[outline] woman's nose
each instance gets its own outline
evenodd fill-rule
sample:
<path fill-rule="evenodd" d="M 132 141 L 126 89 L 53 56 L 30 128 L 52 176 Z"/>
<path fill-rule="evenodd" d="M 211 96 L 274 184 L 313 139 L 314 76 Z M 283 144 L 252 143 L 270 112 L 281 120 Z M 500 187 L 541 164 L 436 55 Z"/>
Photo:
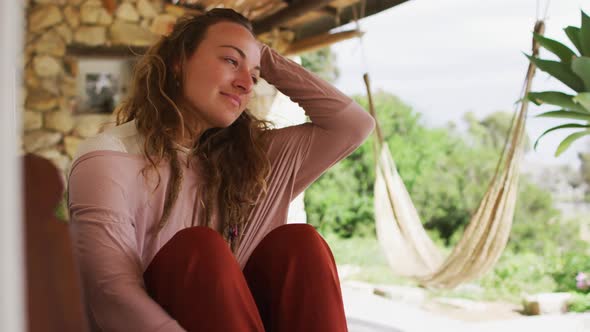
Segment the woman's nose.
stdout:
<path fill-rule="evenodd" d="M 235 79 L 233 83 L 235 87 L 239 89 L 244 93 L 250 93 L 253 87 L 253 81 L 250 74 L 247 70 L 241 70 L 239 74 Z"/>

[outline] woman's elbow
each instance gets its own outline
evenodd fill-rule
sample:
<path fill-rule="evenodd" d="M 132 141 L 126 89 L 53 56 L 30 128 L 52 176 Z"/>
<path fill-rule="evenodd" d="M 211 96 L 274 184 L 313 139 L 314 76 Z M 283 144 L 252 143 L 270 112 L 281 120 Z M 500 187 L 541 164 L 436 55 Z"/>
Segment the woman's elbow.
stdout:
<path fill-rule="evenodd" d="M 367 112 L 359 106 L 358 115 L 354 122 L 354 126 L 350 133 L 354 138 L 354 142 L 359 145 L 366 140 L 368 136 L 372 133 L 376 125 L 375 119 Z"/>
<path fill-rule="evenodd" d="M 372 133 L 376 126 L 376 122 L 375 118 L 368 113 L 364 113 L 366 114 L 364 125 L 365 134 L 365 138 L 369 136 Z"/>

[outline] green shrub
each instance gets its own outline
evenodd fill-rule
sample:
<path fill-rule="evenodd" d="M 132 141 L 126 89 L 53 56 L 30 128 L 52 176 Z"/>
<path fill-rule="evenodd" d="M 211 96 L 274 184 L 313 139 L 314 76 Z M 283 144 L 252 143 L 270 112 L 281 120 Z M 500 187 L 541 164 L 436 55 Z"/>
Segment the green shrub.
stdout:
<path fill-rule="evenodd" d="M 522 294 L 532 294 L 542 292 L 551 292 L 557 289 L 557 285 L 551 274 L 551 265 L 547 258 L 533 253 L 522 253 L 516 254 L 508 250 L 503 255 L 493 270 L 488 273 L 479 281 L 481 286 L 486 290 L 486 298 L 493 299 L 506 299 L 515 301 L 519 301 Z"/>
<path fill-rule="evenodd" d="M 554 279 L 557 285 L 557 291 L 579 292 L 580 291 L 576 286 L 576 277 L 579 272 L 590 272 L 590 256 L 584 252 L 568 252 L 555 258 L 551 273 L 552 278 Z"/>
<path fill-rule="evenodd" d="M 590 294 L 588 294 L 574 293 L 571 300 L 568 303 L 568 311 L 573 312 L 586 312 L 590 311 Z"/>
<path fill-rule="evenodd" d="M 67 203 L 67 192 L 62 198 L 56 207 L 54 214 L 57 219 L 61 221 L 68 222 L 69 220 L 69 215 Z"/>

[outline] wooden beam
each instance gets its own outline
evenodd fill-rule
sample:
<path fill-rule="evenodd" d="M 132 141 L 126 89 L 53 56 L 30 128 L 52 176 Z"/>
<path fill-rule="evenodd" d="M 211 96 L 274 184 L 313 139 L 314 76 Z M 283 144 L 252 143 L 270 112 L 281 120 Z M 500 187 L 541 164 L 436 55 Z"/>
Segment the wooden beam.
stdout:
<path fill-rule="evenodd" d="M 335 18 L 339 16 L 340 11 L 338 8 L 330 7 L 332 6 L 327 6 L 318 10 L 320 11 L 320 12 L 330 16 L 335 17 Z"/>
<path fill-rule="evenodd" d="M 322 48 L 341 41 L 353 38 L 362 36 L 364 32 L 360 32 L 356 29 L 354 30 L 350 30 L 334 33 L 327 33 L 297 41 L 289 45 L 288 49 L 282 54 L 287 55 L 293 55 L 305 52 L 311 51 Z"/>
<path fill-rule="evenodd" d="M 346 7 L 340 7 L 339 21 L 326 16 L 321 19 L 304 24 L 293 29 L 296 33 L 296 40 L 304 39 L 313 36 L 329 31 L 338 26 L 346 24 L 354 20 L 356 17 L 353 8 L 356 6 L 350 6 Z M 366 3 L 365 17 L 367 17 L 398 5 L 409 0 L 364 0 Z M 330 7 L 337 7 L 336 2 L 330 3 Z"/>
<path fill-rule="evenodd" d="M 333 0 L 300 0 L 279 11 L 276 13 L 269 16 L 253 22 L 254 31 L 256 35 L 262 34 L 271 30 L 290 20 L 300 16 L 310 11 L 321 9 L 331 2 Z"/>

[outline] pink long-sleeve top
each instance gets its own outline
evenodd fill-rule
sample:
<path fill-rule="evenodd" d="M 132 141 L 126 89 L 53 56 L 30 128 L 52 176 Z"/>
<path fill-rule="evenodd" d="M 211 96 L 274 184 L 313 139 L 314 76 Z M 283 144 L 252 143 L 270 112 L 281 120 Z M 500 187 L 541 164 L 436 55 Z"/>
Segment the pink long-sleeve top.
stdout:
<path fill-rule="evenodd" d="M 157 252 L 175 233 L 191 225 L 192 219 L 200 214 L 194 210 L 199 200 L 197 189 L 201 180 L 195 161 L 185 167 L 182 189 L 165 227 L 159 232 L 152 232 L 162 214 L 169 169 L 168 164 L 158 167 L 162 182 L 154 192 L 152 183 L 140 172 L 147 163 L 141 153 L 142 140 L 133 121 L 104 132 L 82 144 L 79 157 L 73 163 L 69 179 L 69 207 L 75 252 L 79 263 L 85 294 L 86 307 L 93 331 L 167 331 L 171 332 L 184 331 L 182 327 L 161 308 L 146 292 L 142 275 Z M 268 195 L 258 202 L 250 215 L 249 223 L 243 232 L 243 239 L 235 254 L 240 266 L 244 266 L 255 247 L 271 230 L 286 223 L 289 203 L 327 169 L 348 155 L 362 143 L 374 127 L 374 119 L 356 103 L 329 84 L 267 47 L 263 47 L 261 57 L 261 76 L 302 107 L 311 119 L 310 123 L 273 130 L 267 153 L 271 163 L 271 172 L 268 178 Z"/>

